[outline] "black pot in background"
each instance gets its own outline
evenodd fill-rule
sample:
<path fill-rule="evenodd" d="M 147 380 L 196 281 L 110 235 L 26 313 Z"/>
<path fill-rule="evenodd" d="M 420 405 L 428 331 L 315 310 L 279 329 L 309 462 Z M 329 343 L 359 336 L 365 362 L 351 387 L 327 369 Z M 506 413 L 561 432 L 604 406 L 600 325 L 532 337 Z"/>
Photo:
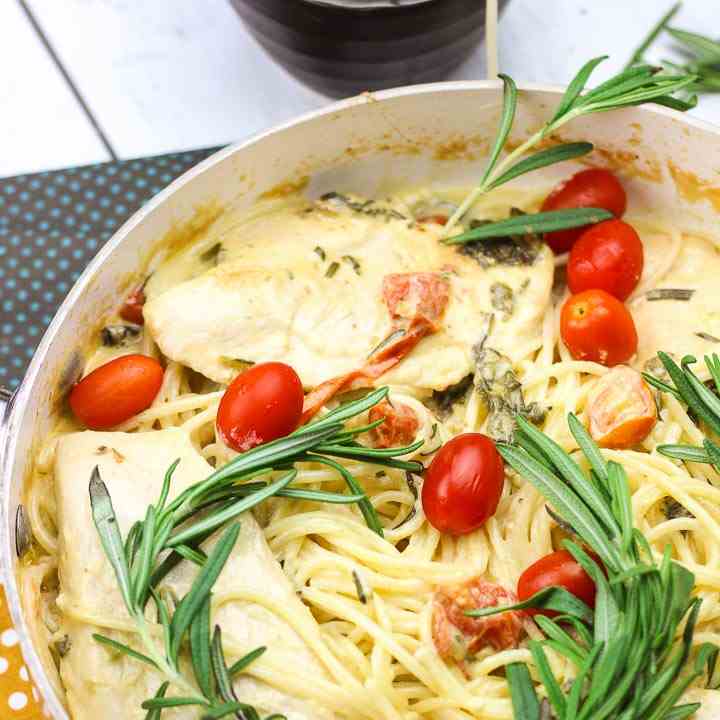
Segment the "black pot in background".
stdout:
<path fill-rule="evenodd" d="M 232 4 L 266 50 L 298 77 L 316 88 L 334 95 L 349 95 L 369 90 L 440 80 L 472 52 L 484 36 L 485 0 L 231 0 Z M 501 10 L 509 0 L 498 0 Z"/>

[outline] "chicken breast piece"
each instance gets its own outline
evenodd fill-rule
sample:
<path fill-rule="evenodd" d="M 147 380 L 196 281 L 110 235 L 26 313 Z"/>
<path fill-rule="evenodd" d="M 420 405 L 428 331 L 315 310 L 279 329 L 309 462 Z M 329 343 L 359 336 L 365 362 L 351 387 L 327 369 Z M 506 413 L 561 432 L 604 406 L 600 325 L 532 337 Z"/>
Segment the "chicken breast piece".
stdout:
<path fill-rule="evenodd" d="M 553 273 L 552 255 L 544 244 L 485 241 L 481 248 L 467 249 L 440 243 L 440 225 L 415 223 L 386 206 L 354 201 L 350 204 L 326 201 L 274 207 L 271 213 L 253 213 L 248 221 L 226 219 L 218 234 L 204 240 L 202 248 L 215 241 L 217 265 L 209 269 L 200 263 L 201 254 L 191 248 L 170 261 L 147 290 L 149 299 L 144 308 L 146 325 L 165 355 L 189 366 L 215 381 L 227 383 L 238 373 L 238 361 L 282 360 L 295 368 L 307 388 L 363 366 L 370 352 L 390 334 L 393 325 L 382 295 L 383 277 L 391 273 L 440 272 L 450 283 L 450 298 L 439 332 L 425 339 L 397 366 L 377 380 L 378 384 L 408 385 L 421 391 L 439 390 L 459 381 L 473 369 L 473 346 L 486 337 L 490 315 L 494 316 L 488 344 L 512 359 L 519 347 L 539 335 L 544 310 L 549 300 Z"/>
<path fill-rule="evenodd" d="M 69 706 L 76 720 L 127 720 L 146 717 L 140 703 L 154 695 L 163 680 L 157 672 L 96 642 L 91 634 L 99 632 L 142 650 L 130 629 L 131 625 L 111 567 L 103 551 L 91 514 L 88 492 L 89 477 L 96 464 L 111 495 L 123 538 L 135 521 L 144 519 L 148 504 L 156 502 L 168 467 L 179 457 L 180 462 L 174 474 L 170 498 L 209 475 L 213 470 L 194 448 L 187 434 L 178 428 L 145 433 L 81 432 L 63 436 L 57 446 L 55 472 L 60 542 L 59 571 L 63 588 L 57 602 L 66 618 L 63 631 L 68 636 L 69 650 L 61 660 L 60 674 L 66 686 Z M 267 654 L 258 661 L 263 668 L 294 665 L 317 677 L 326 676 L 323 666 L 287 617 L 300 624 L 306 637 L 319 632 L 314 620 L 299 598 L 266 544 L 263 534 L 250 512 L 241 516 L 241 533 L 231 555 L 213 590 L 213 622 L 222 626 L 224 650 L 229 663 L 258 646 L 268 646 Z M 283 713 L 291 720 L 329 720 L 333 717 L 293 687 L 292 691 L 255 679 L 252 667 L 234 683 L 239 699 L 257 707 L 261 714 Z M 179 599 L 186 594 L 198 570 L 191 563 L 183 562 L 170 574 L 163 585 Z M 168 712 L 168 717 L 187 719 L 201 717 L 196 708 L 180 708 Z M 216 538 L 211 538 L 204 547 L 209 550 Z"/>

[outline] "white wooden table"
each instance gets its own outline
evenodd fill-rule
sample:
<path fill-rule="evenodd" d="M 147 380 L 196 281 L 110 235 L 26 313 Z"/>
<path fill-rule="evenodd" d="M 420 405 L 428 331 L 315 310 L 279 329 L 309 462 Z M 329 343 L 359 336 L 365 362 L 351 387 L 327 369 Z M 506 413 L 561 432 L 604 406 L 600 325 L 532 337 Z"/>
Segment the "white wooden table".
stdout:
<path fill-rule="evenodd" d="M 0 0 L 0 176 L 119 158 L 125 158 L 227 143 L 326 103 L 329 99 L 303 85 L 267 56 L 238 19 L 227 0 Z M 598 73 L 599 79 L 622 66 L 633 48 L 670 4 L 672 0 L 512 0 L 500 23 L 501 68 L 519 80 L 565 83 L 582 62 L 594 55 L 611 54 L 611 60 Z M 717 0 L 687 0 L 675 24 L 688 29 L 720 35 Z M 485 77 L 484 53 L 482 47 L 448 79 L 469 79 Z M 694 115 L 720 122 L 720 95 L 703 98 Z M 660 48 L 656 59 L 668 55 Z"/>

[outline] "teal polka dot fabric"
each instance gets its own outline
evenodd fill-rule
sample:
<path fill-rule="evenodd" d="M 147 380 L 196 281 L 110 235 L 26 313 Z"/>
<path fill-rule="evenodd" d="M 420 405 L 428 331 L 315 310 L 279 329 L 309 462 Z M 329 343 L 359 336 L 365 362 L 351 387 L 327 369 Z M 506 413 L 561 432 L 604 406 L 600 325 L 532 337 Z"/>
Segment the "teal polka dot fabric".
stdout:
<path fill-rule="evenodd" d="M 72 168 L 0 179 L 0 385 L 14 389 L 18 385 L 47 325 L 74 282 L 99 249 L 131 214 L 181 174 L 217 150 L 211 148 L 154 157 Z"/>

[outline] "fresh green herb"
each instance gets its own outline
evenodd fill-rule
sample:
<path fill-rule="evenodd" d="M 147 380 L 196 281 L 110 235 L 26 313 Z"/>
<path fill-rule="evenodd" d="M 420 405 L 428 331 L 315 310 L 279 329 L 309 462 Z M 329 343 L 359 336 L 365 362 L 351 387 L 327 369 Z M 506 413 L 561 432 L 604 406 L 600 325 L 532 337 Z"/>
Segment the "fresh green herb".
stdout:
<path fill-rule="evenodd" d="M 512 315 L 514 311 L 514 294 L 512 289 L 508 284 L 497 282 L 492 284 L 490 288 L 491 304 L 494 309 L 503 314 L 503 319 L 508 320 Z"/>
<path fill-rule="evenodd" d="M 517 104 L 517 89 L 513 80 L 504 74 L 500 76 L 504 83 L 503 106 L 499 130 L 484 173 L 478 187 L 469 194 L 445 226 L 443 234 L 446 238 L 460 220 L 482 195 L 518 176 L 539 168 L 587 154 L 593 147 L 588 143 L 569 143 L 542 150 L 528 157 L 520 159 L 528 152 L 568 122 L 585 115 L 653 102 L 680 110 L 687 110 L 694 106 L 696 99 L 680 100 L 673 95 L 691 85 L 697 80 L 696 74 L 669 74 L 649 65 L 636 65 L 614 76 L 591 91 L 583 92 L 592 72 L 607 57 L 597 57 L 585 64 L 570 83 L 553 116 L 539 130 L 500 160 L 500 156 L 513 126 Z"/>
<path fill-rule="evenodd" d="M 343 255 L 341 259 L 350 265 L 357 275 L 361 275 L 361 265 L 357 259 L 350 255 Z"/>
<path fill-rule="evenodd" d="M 720 397 L 717 392 L 720 387 L 720 356 L 713 354 L 704 358 L 708 370 L 714 386 L 714 390 L 700 380 L 690 367 L 698 361 L 692 356 L 685 356 L 678 365 L 667 353 L 659 352 L 658 356 L 669 378 L 667 382 L 658 379 L 655 375 L 646 372 L 642 374 L 647 382 L 661 391 L 672 395 L 686 404 L 688 411 L 711 431 L 716 434 L 720 434 Z M 657 447 L 658 452 L 667 456 L 688 462 L 710 464 L 720 472 L 720 446 L 706 436 L 702 447 L 683 444 L 666 444 Z"/>
<path fill-rule="evenodd" d="M 520 266 L 528 266 L 533 265 L 540 253 L 543 246 L 540 236 L 534 234 L 516 234 L 503 236 L 495 238 L 487 238 L 458 243 L 457 248 L 459 253 L 474 258 L 484 269 L 499 265 Z M 492 224 L 492 221 L 474 219 L 469 222 L 470 231 Z M 518 217 L 528 215 L 515 208 L 511 208 L 510 217 Z"/>
<path fill-rule="evenodd" d="M 681 8 L 683 3 L 678 2 L 670 8 L 650 31 L 633 53 L 625 68 L 628 69 L 637 64 L 645 63 L 645 54 L 654 42 L 667 27 L 670 22 Z"/>
<path fill-rule="evenodd" d="M 326 261 L 326 253 L 324 249 L 320 246 L 315 246 L 314 251 L 322 261 Z"/>
<path fill-rule="evenodd" d="M 596 223 L 613 218 L 612 213 L 599 208 L 572 208 L 574 209 L 558 210 L 524 215 L 485 224 L 444 240 L 444 244 L 457 244 L 486 239 L 523 234 L 537 234 L 578 227 Z"/>
<path fill-rule="evenodd" d="M 632 523 L 630 491 L 624 469 L 617 462 L 607 462 L 579 420 L 572 414 L 568 418 L 569 428 L 593 474 L 587 475 L 567 452 L 527 421 L 518 415 L 515 445 L 499 444 L 499 449 L 507 464 L 533 484 L 552 505 L 558 516 L 573 528 L 579 540 L 601 557 L 603 568 L 576 542 L 565 539 L 564 546 L 593 579 L 597 592 L 594 611 L 561 587 L 545 588 L 528 600 L 511 608 L 530 607 L 553 609 L 562 614 L 554 618 L 537 616 L 537 623 L 547 638 L 541 642 L 531 641 L 530 650 L 556 720 L 589 720 L 617 718 L 624 720 L 662 720 L 690 716 L 690 705 L 675 705 L 690 684 L 705 674 L 712 679 L 720 648 L 708 642 L 692 647 L 701 600 L 692 596 L 695 575 L 672 559 L 669 545 L 661 562 L 654 560 L 648 541 Z M 516 720 L 538 720 L 541 708 L 526 666 L 514 663 L 506 669 Z M 543 648 L 550 647 L 571 660 L 577 669 L 576 678 L 565 688 L 554 677 Z M 495 607 L 466 612 L 473 616 L 488 616 L 508 609 Z M 565 621 L 576 631 L 572 636 L 560 626 Z M 680 642 L 675 639 L 684 623 Z M 687 665 L 693 648 L 693 661 Z"/>
<path fill-rule="evenodd" d="M 328 267 L 325 274 L 325 278 L 332 278 L 336 273 L 340 266 L 337 261 L 333 261 Z"/>
<path fill-rule="evenodd" d="M 377 449 L 362 447 L 355 438 L 367 428 L 347 427 L 344 422 L 370 409 L 387 397 L 388 388 L 380 388 L 351 403 L 347 403 L 284 438 L 251 449 L 169 500 L 172 477 L 179 460 L 166 473 L 157 503 L 148 507 L 144 521 L 135 523 L 123 541 L 107 487 L 95 467 L 89 485 L 92 514 L 105 554 L 113 568 L 124 603 L 135 627 L 141 651 L 99 634 L 94 639 L 115 651 L 157 668 L 166 683 L 155 697 L 142 703 L 152 717 L 158 717 L 162 709 L 184 705 L 201 705 L 203 717 L 221 718 L 231 714 L 251 720 L 259 717 L 256 710 L 236 699 L 229 680 L 263 652 L 258 649 L 228 669 L 223 656 L 220 629 L 216 627 L 211 638 L 210 599 L 213 587 L 231 553 L 239 533 L 238 516 L 272 496 L 280 496 L 315 502 L 357 503 L 369 527 L 382 536 L 383 530 L 378 516 L 362 487 L 347 469 L 332 457 L 340 457 L 421 472 L 421 463 L 396 459 L 418 448 L 421 442 L 402 448 Z M 334 468 L 346 481 L 350 495 L 288 487 L 298 472 L 290 467 L 299 462 L 318 462 Z M 200 569 L 189 591 L 177 604 L 166 602 L 158 588 L 163 579 L 182 559 L 195 563 Z M 152 637 L 146 616 L 146 605 L 152 601 L 164 635 L 160 644 Z M 179 653 L 188 640 L 193 678 L 188 678 Z M 283 469 L 283 473 L 271 482 L 246 482 L 255 476 Z M 222 533 L 207 556 L 199 546 L 215 532 Z M 166 699 L 165 692 L 170 684 L 183 695 Z"/>
<path fill-rule="evenodd" d="M 670 23 L 683 4 L 676 2 L 651 30 L 632 56 L 627 67 L 644 61 L 645 54 L 664 31 L 679 44 L 683 59 L 680 63 L 665 59 L 662 63 L 667 69 L 676 72 L 697 75 L 696 81 L 686 88 L 688 92 L 711 93 L 720 91 L 720 42 L 705 35 L 677 28 L 670 27 Z"/>
<path fill-rule="evenodd" d="M 669 300 L 688 301 L 692 298 L 695 292 L 695 289 L 671 288 L 659 288 L 651 290 L 646 293 L 646 297 L 648 301 L 658 301 Z"/>

